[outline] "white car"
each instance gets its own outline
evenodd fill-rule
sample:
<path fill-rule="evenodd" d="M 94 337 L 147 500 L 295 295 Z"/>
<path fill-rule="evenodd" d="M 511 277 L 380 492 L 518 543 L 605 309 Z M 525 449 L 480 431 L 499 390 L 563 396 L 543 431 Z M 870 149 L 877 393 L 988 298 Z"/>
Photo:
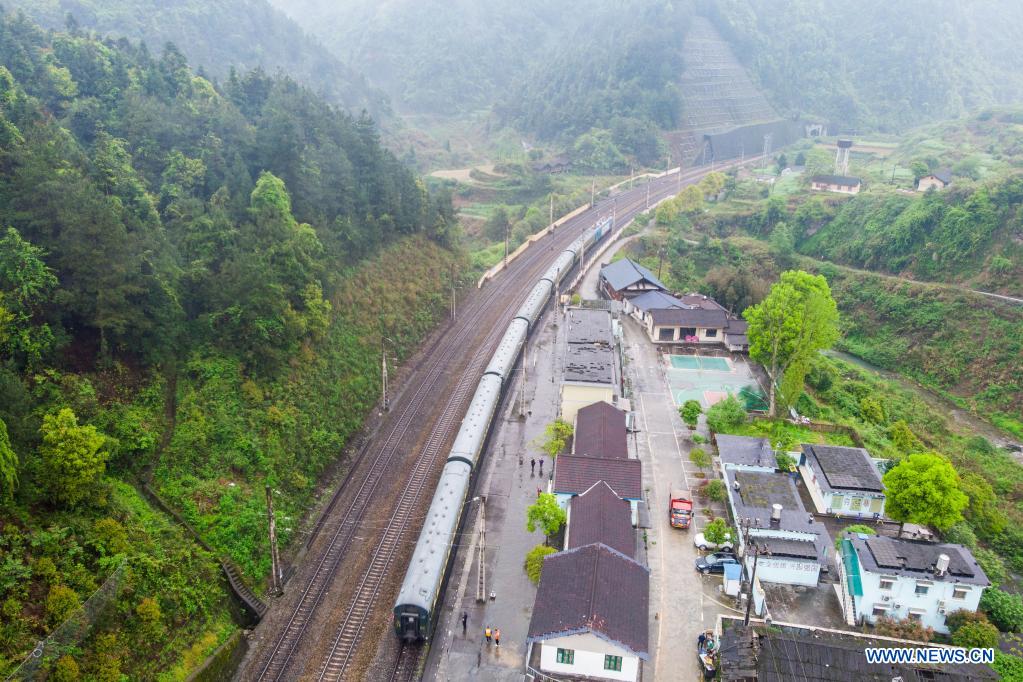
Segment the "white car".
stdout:
<path fill-rule="evenodd" d="M 720 550 L 722 549 L 729 550 L 733 549 L 733 544 L 729 541 L 719 544 L 717 544 L 707 541 L 702 531 L 694 536 L 694 543 L 696 547 L 703 551 L 712 550 Z"/>

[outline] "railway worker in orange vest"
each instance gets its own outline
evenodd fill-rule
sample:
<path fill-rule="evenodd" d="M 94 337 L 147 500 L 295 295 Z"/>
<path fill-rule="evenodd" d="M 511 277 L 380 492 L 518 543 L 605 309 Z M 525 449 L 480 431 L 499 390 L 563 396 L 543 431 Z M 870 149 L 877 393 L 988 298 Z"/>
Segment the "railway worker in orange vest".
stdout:
<path fill-rule="evenodd" d="M 499 648 L 500 642 L 500 630 L 498 627 L 494 632 L 494 637 L 495 643 Z"/>
<path fill-rule="evenodd" d="M 492 634 L 491 626 L 487 625 L 484 632 L 485 634 L 485 638 L 488 644 L 488 646 L 491 642 Z"/>

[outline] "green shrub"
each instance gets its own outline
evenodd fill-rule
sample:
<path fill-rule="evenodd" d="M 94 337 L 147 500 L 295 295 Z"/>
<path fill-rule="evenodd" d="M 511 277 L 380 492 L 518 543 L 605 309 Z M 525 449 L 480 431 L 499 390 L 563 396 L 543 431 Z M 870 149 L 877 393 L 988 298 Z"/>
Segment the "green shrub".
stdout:
<path fill-rule="evenodd" d="M 730 395 L 725 399 L 717 402 L 708 409 L 706 418 L 708 426 L 714 433 L 726 433 L 731 428 L 738 426 L 744 422 L 747 416 L 747 412 L 738 399 Z"/>
<path fill-rule="evenodd" d="M 725 543 L 734 541 L 734 532 L 723 519 L 717 518 L 712 521 L 704 528 L 703 533 L 706 540 L 710 543 L 721 545 Z"/>
<path fill-rule="evenodd" d="M 555 548 L 545 545 L 537 545 L 527 553 L 525 561 L 525 569 L 529 578 L 534 584 L 538 584 L 541 577 L 543 562 L 545 557 L 558 552 Z"/>
<path fill-rule="evenodd" d="M 47 596 L 45 609 L 48 623 L 52 626 L 61 624 L 81 606 L 79 595 L 71 588 L 58 584 L 51 587 Z"/>
<path fill-rule="evenodd" d="M 125 528 L 121 523 L 111 518 L 104 518 L 97 521 L 94 525 L 94 532 L 106 554 L 111 555 L 127 553 L 130 548 Z"/>
<path fill-rule="evenodd" d="M 975 558 L 987 577 L 995 587 L 1005 583 L 1008 578 L 1008 570 L 1004 560 L 993 551 L 989 549 L 977 547 L 973 552 Z"/>
<path fill-rule="evenodd" d="M 711 457 L 707 452 L 700 448 L 693 448 L 689 455 L 690 461 L 696 466 L 702 469 L 710 466 L 711 462 Z"/>
<path fill-rule="evenodd" d="M 715 502 L 724 502 L 727 498 L 727 491 L 724 483 L 720 480 L 713 480 L 708 482 L 706 486 L 703 486 L 702 491 L 706 497 Z"/>
<path fill-rule="evenodd" d="M 35 560 L 32 567 L 33 573 L 36 577 L 48 584 L 57 576 L 57 568 L 53 560 L 48 557 L 44 556 Z"/>
<path fill-rule="evenodd" d="M 163 615 L 159 603 L 154 599 L 150 597 L 145 597 L 136 607 L 135 612 L 141 624 L 143 631 L 149 634 L 155 634 L 162 631 L 162 621 Z"/>
<path fill-rule="evenodd" d="M 966 648 L 996 648 L 999 641 L 999 629 L 988 622 L 971 622 L 963 625 L 952 635 L 952 640 L 955 645 Z"/>
<path fill-rule="evenodd" d="M 57 661 L 49 678 L 53 682 L 77 682 L 80 678 L 80 670 L 76 661 L 68 655 L 64 655 Z"/>
<path fill-rule="evenodd" d="M 778 469 L 788 472 L 794 469 L 796 465 L 796 461 L 789 453 L 782 451 L 777 453 L 776 454 L 776 465 Z"/>
<path fill-rule="evenodd" d="M 1023 598 L 1016 594 L 1011 594 L 995 587 L 991 587 L 985 590 L 980 601 L 980 609 L 987 614 L 991 622 L 1003 632 L 1018 632 L 1023 631 Z"/>
<path fill-rule="evenodd" d="M 948 543 L 959 544 L 974 550 L 977 546 L 977 537 L 972 528 L 966 521 L 960 521 L 952 526 L 943 533 L 943 540 Z"/>

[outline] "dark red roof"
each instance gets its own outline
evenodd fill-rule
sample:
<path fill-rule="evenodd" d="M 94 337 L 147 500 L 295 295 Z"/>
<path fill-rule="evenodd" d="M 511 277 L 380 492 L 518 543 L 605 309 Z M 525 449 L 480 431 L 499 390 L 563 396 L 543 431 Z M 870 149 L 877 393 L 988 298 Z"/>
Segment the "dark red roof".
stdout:
<path fill-rule="evenodd" d="M 648 660 L 649 571 L 640 564 L 603 544 L 592 544 L 545 557 L 526 642 L 542 641 L 550 638 L 590 632 L 611 643 L 624 648 L 643 659 Z"/>
<path fill-rule="evenodd" d="M 636 542 L 635 533 L 631 523 L 631 511 L 629 502 L 619 497 L 605 482 L 601 481 L 582 494 L 572 498 L 567 537 L 568 549 L 579 547 L 599 542 L 603 543 L 631 558 L 635 557 Z"/>
<path fill-rule="evenodd" d="M 626 426 L 626 416 L 624 412 L 603 401 L 586 406 L 578 411 L 574 436 L 573 454 L 618 458 L 628 458 Z"/>
<path fill-rule="evenodd" d="M 594 483 L 604 480 L 620 497 L 639 500 L 642 496 L 642 473 L 640 461 L 635 459 L 624 459 L 577 455 L 559 455 L 555 463 L 554 492 L 559 493 L 577 495 L 586 492 Z"/>

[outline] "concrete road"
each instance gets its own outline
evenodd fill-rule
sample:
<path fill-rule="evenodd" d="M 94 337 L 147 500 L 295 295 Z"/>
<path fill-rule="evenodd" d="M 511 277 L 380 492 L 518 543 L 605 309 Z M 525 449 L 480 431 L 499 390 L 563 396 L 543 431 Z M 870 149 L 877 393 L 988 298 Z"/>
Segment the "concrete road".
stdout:
<path fill-rule="evenodd" d="M 666 680 L 702 679 L 695 653 L 696 640 L 702 630 L 713 627 L 720 612 L 738 613 L 729 608 L 730 601 L 719 594 L 720 576 L 700 576 L 693 566 L 699 553 L 693 544 L 693 536 L 706 525 L 708 508 L 716 517 L 725 514 L 720 504 L 709 507 L 694 496 L 694 525 L 687 531 L 671 528 L 668 518 L 669 491 L 672 486 L 683 486 L 695 491 L 702 481 L 715 475 L 712 469 L 700 470 L 689 461 L 689 453 L 693 445 L 689 432 L 677 414 L 666 381 L 663 360 L 634 319 L 627 319 L 623 321 L 627 359 L 626 375 L 631 387 L 639 432 L 635 436 L 639 455 L 644 464 L 644 491 L 650 507 L 652 527 L 648 532 L 647 542 L 651 579 L 651 614 L 650 633 L 654 675 L 643 679 Z M 706 426 L 701 424 L 697 429 L 706 436 Z"/>

